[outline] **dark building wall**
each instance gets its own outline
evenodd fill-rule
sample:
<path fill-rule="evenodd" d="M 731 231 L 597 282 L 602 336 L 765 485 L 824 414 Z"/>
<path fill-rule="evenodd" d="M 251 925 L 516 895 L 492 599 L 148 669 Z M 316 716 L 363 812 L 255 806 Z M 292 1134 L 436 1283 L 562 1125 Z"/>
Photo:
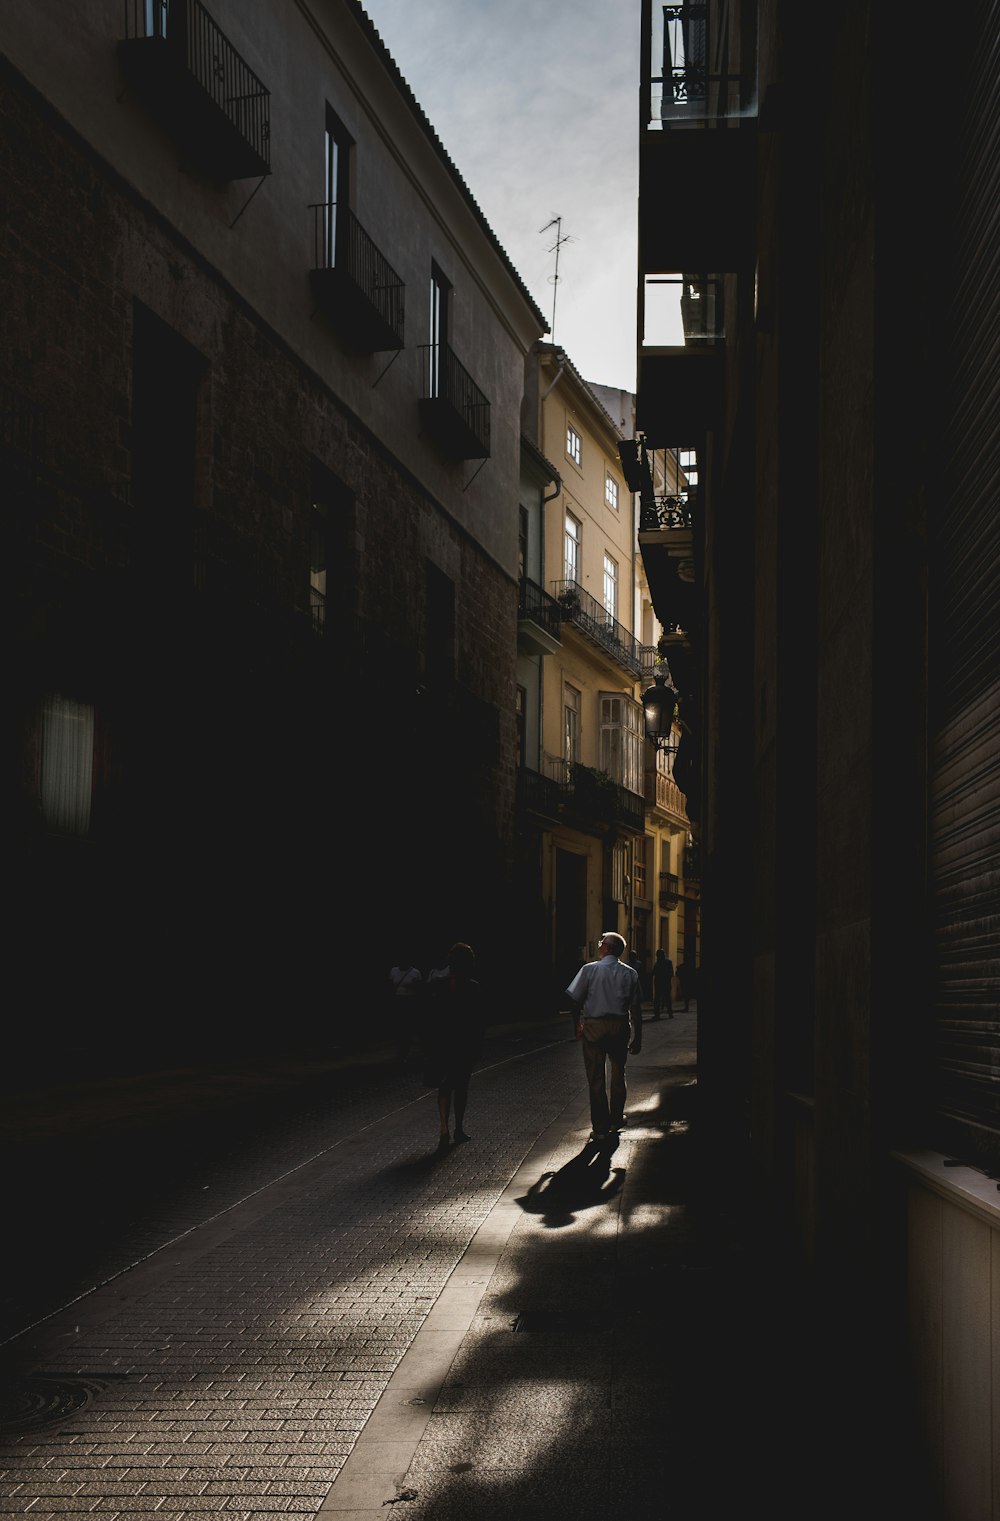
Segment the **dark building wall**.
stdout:
<path fill-rule="evenodd" d="M 25 1045 L 49 1044 L 52 1020 L 69 1050 L 93 1051 L 127 1036 L 132 1048 L 186 1047 L 195 1030 L 201 1047 L 257 1028 L 296 1043 L 357 1038 L 360 997 L 402 923 L 434 959 L 457 936 L 478 943 L 488 960 L 504 937 L 496 915 L 509 883 L 515 751 L 512 687 L 517 585 L 161 219 L 99 162 L 12 69 L 3 70 L 3 382 L 11 410 L 27 407 L 44 422 L 44 445 L 32 460 L 17 446 L 3 460 L 13 491 L 7 588 L 16 628 L 18 712 L 8 760 L 17 848 L 12 858 L 20 957 L 42 1018 Z M 52 837 L 38 816 L 39 706 L 51 690 L 95 707 L 102 750 L 89 840 Z M 428 561 L 454 584 L 454 671 L 435 685 L 425 668 Z M 329 484 L 330 586 L 325 635 L 313 632 L 309 606 L 310 529 L 318 481 Z M 171 446 L 157 458 L 155 417 L 166 402 L 178 449 L 191 447 L 190 471 L 175 469 Z M 100 1019 L 81 1019 L 80 985 L 92 989 Z M 137 455 L 154 447 L 143 485 Z M 190 443 L 181 415 L 190 396 Z"/>

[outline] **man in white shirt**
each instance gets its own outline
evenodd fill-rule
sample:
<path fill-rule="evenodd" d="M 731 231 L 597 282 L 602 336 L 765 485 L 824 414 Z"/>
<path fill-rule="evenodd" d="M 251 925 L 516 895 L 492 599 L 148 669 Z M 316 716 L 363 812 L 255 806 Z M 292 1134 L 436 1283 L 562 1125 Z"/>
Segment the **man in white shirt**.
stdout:
<path fill-rule="evenodd" d="M 624 937 L 610 930 L 600 937 L 597 960 L 583 964 L 565 992 L 577 1014 L 578 1032 L 582 1040 L 584 1061 L 589 1087 L 593 1142 L 603 1142 L 623 1127 L 626 1096 L 625 1068 L 628 1053 L 638 1054 L 642 1044 L 641 988 L 637 971 L 622 960 L 626 949 Z"/>

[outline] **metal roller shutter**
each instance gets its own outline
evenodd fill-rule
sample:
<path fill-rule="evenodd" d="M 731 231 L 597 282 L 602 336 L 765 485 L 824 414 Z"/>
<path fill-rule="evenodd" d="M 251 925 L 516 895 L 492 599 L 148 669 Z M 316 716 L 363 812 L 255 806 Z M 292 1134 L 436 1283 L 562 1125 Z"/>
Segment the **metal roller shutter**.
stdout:
<path fill-rule="evenodd" d="M 935 975 L 934 1006 L 936 1101 L 943 1132 L 951 1148 L 1000 1166 L 1000 3 L 977 6 L 979 33 L 955 158 L 960 173 L 955 212 L 951 324 L 954 344 L 946 431 L 948 472 L 944 509 L 930 526 L 931 872 Z"/>

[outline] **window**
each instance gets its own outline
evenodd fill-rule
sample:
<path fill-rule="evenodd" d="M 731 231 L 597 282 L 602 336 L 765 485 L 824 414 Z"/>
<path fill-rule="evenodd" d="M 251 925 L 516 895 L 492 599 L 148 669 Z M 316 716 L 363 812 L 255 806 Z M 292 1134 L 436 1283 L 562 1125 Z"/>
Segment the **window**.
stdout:
<path fill-rule="evenodd" d="M 529 515 L 527 510 L 522 504 L 519 508 L 518 557 L 518 572 L 519 580 L 524 580 L 527 575 L 528 543 L 529 527 Z"/>
<path fill-rule="evenodd" d="M 674 752 L 657 748 L 656 752 L 655 767 L 658 774 L 664 776 L 673 782 L 673 770 Z"/>
<path fill-rule="evenodd" d="M 131 465 L 133 502 L 137 507 L 164 512 L 175 526 L 180 526 L 184 509 L 193 507 L 195 473 L 198 391 L 205 364 L 201 356 L 155 314 L 136 301 L 133 312 Z"/>
<path fill-rule="evenodd" d="M 515 688 L 515 708 L 517 743 L 518 765 L 523 768 L 526 762 L 526 716 L 527 692 L 525 687 L 518 684 Z"/>
<path fill-rule="evenodd" d="M 326 620 L 328 523 L 327 506 L 325 502 L 313 501 L 311 511 L 310 534 L 310 561 L 309 594 L 310 617 L 313 628 L 318 632 L 323 632 Z"/>
<path fill-rule="evenodd" d="M 350 158 L 353 141 L 331 108 L 327 105 L 324 151 L 323 255 L 324 267 L 331 268 L 343 260 L 345 239 L 347 235 L 350 194 Z"/>
<path fill-rule="evenodd" d="M 334 618 L 339 618 L 343 627 L 356 613 L 356 569 L 350 548 L 353 513 L 353 497 L 346 485 L 316 459 L 311 462 L 311 494 L 309 528 L 309 605 L 312 627 L 318 633 L 330 632 Z"/>
<path fill-rule="evenodd" d="M 603 560 L 603 605 L 610 618 L 617 619 L 618 601 L 618 564 L 605 552 Z"/>
<path fill-rule="evenodd" d="M 454 678 L 455 650 L 455 583 L 429 560 L 426 566 L 427 628 L 425 672 L 428 684 L 439 687 L 448 685 Z"/>
<path fill-rule="evenodd" d="M 580 582 L 580 560 L 581 524 L 571 513 L 567 512 L 565 518 L 564 541 L 564 579 L 573 582 Z"/>
<path fill-rule="evenodd" d="M 648 891 L 648 854 L 649 836 L 643 835 L 635 838 L 633 845 L 633 896 L 640 899 L 647 900 L 649 896 Z"/>
<path fill-rule="evenodd" d="M 566 452 L 578 467 L 582 465 L 582 444 L 581 437 L 573 425 L 568 422 L 567 427 Z"/>
<path fill-rule="evenodd" d="M 429 382 L 428 397 L 435 398 L 442 395 L 444 353 L 448 344 L 450 284 L 436 264 L 432 264 L 430 287 L 429 330 Z"/>
<path fill-rule="evenodd" d="M 616 511 L 618 510 L 618 483 L 610 474 L 606 474 L 605 491 L 605 496 L 606 504 L 611 508 Z"/>
<path fill-rule="evenodd" d="M 580 719 L 581 693 L 567 682 L 564 686 L 564 758 L 568 766 L 578 763 L 580 750 Z"/>
<path fill-rule="evenodd" d="M 625 840 L 618 840 L 614 843 L 611 859 L 611 869 L 610 896 L 613 901 L 621 903 L 626 902 L 626 882 L 627 848 Z"/>
<path fill-rule="evenodd" d="M 600 767 L 614 780 L 629 790 L 643 795 L 643 762 L 644 730 L 641 704 L 623 694 L 600 693 L 601 728 L 600 741 Z"/>
<path fill-rule="evenodd" d="M 93 706 L 77 702 L 57 694 L 49 697 L 43 707 L 40 779 L 40 797 L 42 817 L 47 828 L 59 833 L 86 837 L 90 831 L 94 767 L 95 712 Z"/>

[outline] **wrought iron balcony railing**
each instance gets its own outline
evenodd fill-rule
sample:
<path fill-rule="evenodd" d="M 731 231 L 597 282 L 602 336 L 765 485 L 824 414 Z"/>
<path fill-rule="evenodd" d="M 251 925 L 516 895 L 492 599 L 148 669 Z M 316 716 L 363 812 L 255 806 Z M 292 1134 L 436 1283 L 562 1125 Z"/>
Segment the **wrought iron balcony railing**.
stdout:
<path fill-rule="evenodd" d="M 701 846 L 696 844 L 685 847 L 683 863 L 684 876 L 686 881 L 697 882 L 701 880 L 702 871 L 701 864 Z"/>
<path fill-rule="evenodd" d="M 344 331 L 347 338 L 367 352 L 398 350 L 404 346 L 405 285 L 349 207 L 331 202 L 313 204 L 313 285 L 321 305 Z"/>
<path fill-rule="evenodd" d="M 270 93 L 199 0 L 124 0 L 125 36 L 120 49 L 128 83 L 186 149 L 211 175 L 225 181 L 270 173 Z"/>
<path fill-rule="evenodd" d="M 569 815 L 587 823 L 618 826 L 634 833 L 643 833 L 645 828 L 645 799 L 613 780 L 607 773 L 548 754 L 542 756 L 542 771 L 535 773 L 522 768 L 518 778 L 526 800 L 533 797 L 540 805 L 533 810 L 550 816 Z"/>
<path fill-rule="evenodd" d="M 420 404 L 421 417 L 425 428 L 447 452 L 460 459 L 488 458 L 490 451 L 490 402 L 447 344 L 437 343 L 421 347 L 422 369 L 422 396 Z"/>
<path fill-rule="evenodd" d="M 719 126 L 753 113 L 756 107 L 756 59 L 747 57 L 740 17 L 752 0 L 732 0 L 728 6 L 697 0 L 685 0 L 664 4 L 662 0 L 644 0 L 641 22 L 641 46 L 643 93 L 643 120 L 647 129 Z"/>
<path fill-rule="evenodd" d="M 680 894 L 680 884 L 678 876 L 674 874 L 661 872 L 659 876 L 659 906 L 667 911 L 677 906 Z"/>
<path fill-rule="evenodd" d="M 630 674 L 637 678 L 642 675 L 641 646 L 634 636 L 609 613 L 606 608 L 573 579 L 553 582 L 554 595 L 561 608 L 563 620 L 570 622 L 617 662 Z"/>
<path fill-rule="evenodd" d="M 519 586 L 518 621 L 529 621 L 543 629 L 556 641 L 560 641 L 560 632 L 563 615 L 563 610 L 558 601 L 527 577 L 522 577 Z"/>
<path fill-rule="evenodd" d="M 566 793 L 565 787 L 558 780 L 522 765 L 518 770 L 516 800 L 519 806 L 545 818 L 558 819 L 563 809 Z"/>

